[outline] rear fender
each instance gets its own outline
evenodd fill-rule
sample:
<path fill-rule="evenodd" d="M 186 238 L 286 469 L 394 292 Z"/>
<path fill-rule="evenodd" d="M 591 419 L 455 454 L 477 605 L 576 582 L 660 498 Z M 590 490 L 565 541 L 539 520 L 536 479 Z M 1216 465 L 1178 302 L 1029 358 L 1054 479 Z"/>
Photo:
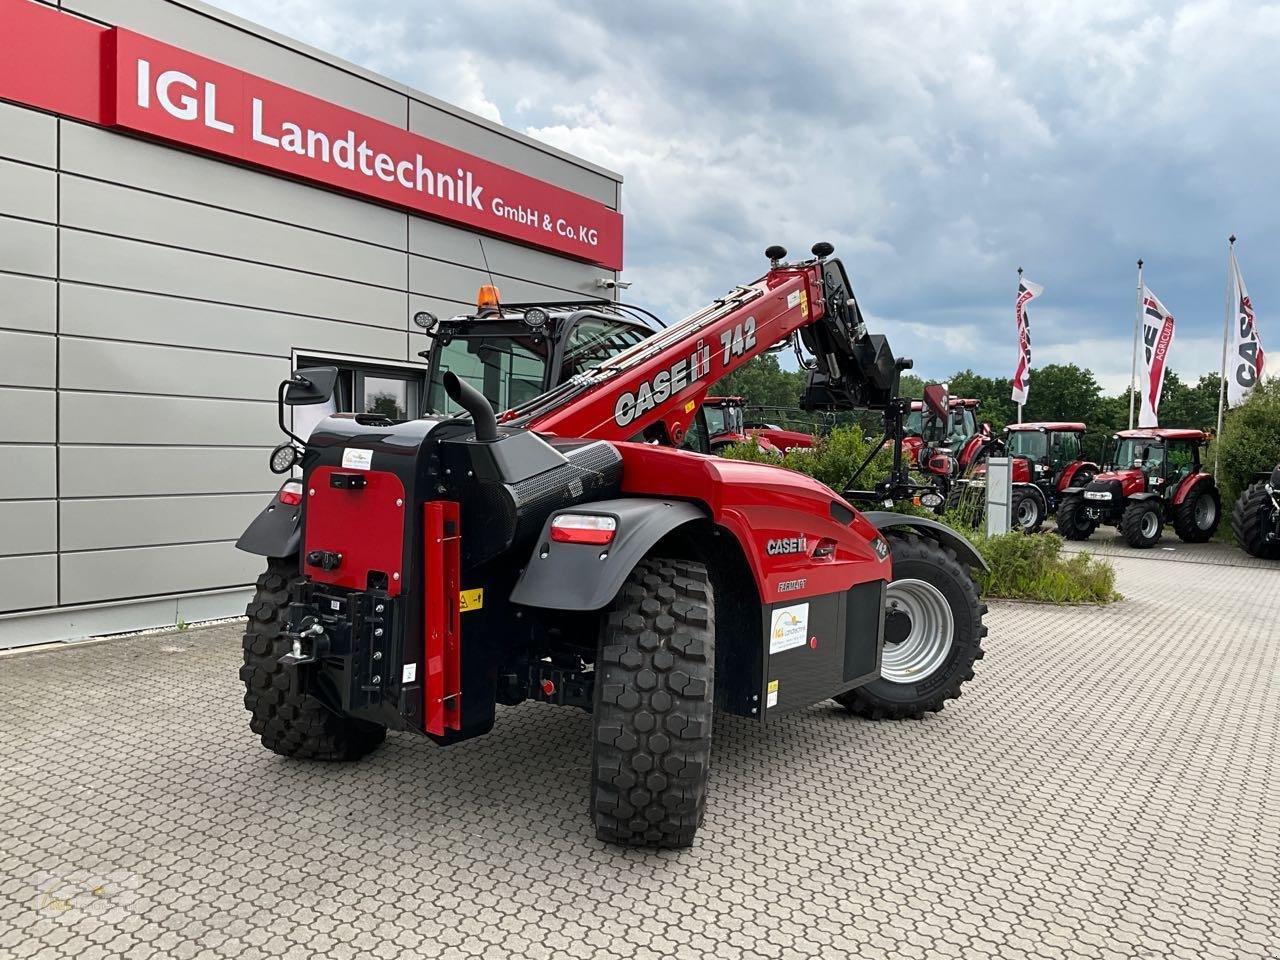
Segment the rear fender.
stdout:
<path fill-rule="evenodd" d="M 284 485 L 250 524 L 235 544 L 236 548 L 245 552 L 267 557 L 280 558 L 292 557 L 299 552 L 301 541 L 301 505 L 284 504 L 280 499 L 284 489 Z"/>
<path fill-rule="evenodd" d="M 1183 479 L 1176 489 L 1172 501 L 1174 505 L 1181 505 L 1193 491 L 1200 488 L 1201 484 L 1208 482 L 1211 486 L 1213 481 L 1212 475 L 1207 473 L 1197 473 Z"/>
<path fill-rule="evenodd" d="M 953 550 L 959 560 L 969 566 L 989 573 L 989 567 L 983 557 L 967 539 L 951 528 L 934 520 L 887 511 L 872 511 L 861 515 L 881 531 L 909 531 L 936 541 Z"/>
<path fill-rule="evenodd" d="M 692 503 L 636 497 L 591 502 L 554 511 L 546 520 L 536 546 L 511 595 L 511 602 L 526 606 L 569 611 L 599 610 L 612 601 L 633 569 L 663 537 L 685 524 L 708 518 L 707 511 Z M 556 516 L 567 513 L 611 516 L 618 522 L 614 539 L 608 546 L 559 542 L 551 540 L 551 525 Z"/>

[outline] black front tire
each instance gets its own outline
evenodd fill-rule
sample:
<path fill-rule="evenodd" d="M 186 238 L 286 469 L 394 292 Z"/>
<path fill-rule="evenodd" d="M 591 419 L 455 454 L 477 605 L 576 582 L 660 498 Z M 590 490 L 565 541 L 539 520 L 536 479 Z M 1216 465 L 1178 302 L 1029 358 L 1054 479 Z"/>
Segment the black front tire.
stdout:
<path fill-rule="evenodd" d="M 243 640 L 243 664 L 239 675 L 245 686 L 244 704 L 251 714 L 250 728 L 261 737 L 263 745 L 277 754 L 294 758 L 345 761 L 359 759 L 372 751 L 385 740 L 386 727 L 339 715 L 312 696 L 294 691 L 289 672 L 277 660 L 290 651 L 291 643 L 285 635 L 289 597 L 289 580 L 297 574 L 297 559 L 272 559 L 257 582 L 255 593 L 246 610 L 248 621 Z"/>
<path fill-rule="evenodd" d="M 1176 505 L 1172 512 L 1173 526 L 1178 537 L 1183 541 L 1189 543 L 1201 543 L 1209 541 L 1217 530 L 1221 517 L 1221 501 L 1216 487 L 1210 482 L 1203 481 L 1181 504 Z M 1197 518 L 1197 507 L 1203 500 L 1212 504 L 1212 522 L 1206 527 L 1201 526 Z"/>
<path fill-rule="evenodd" d="M 1097 521 L 1089 518 L 1084 514 L 1085 504 L 1078 495 L 1064 497 L 1059 506 L 1056 517 L 1057 530 L 1065 540 L 1080 541 L 1089 539 L 1096 529 Z"/>
<path fill-rule="evenodd" d="M 944 661 L 929 674 L 905 683 L 881 677 L 836 697 L 837 701 L 853 714 L 871 719 L 919 719 L 928 713 L 941 711 L 947 702 L 960 697 L 963 684 L 974 678 L 974 664 L 985 656 L 980 642 L 988 633 L 982 620 L 988 608 L 980 601 L 976 583 L 969 569 L 960 563 L 954 551 L 931 540 L 916 536 L 891 535 L 887 537 L 891 550 L 894 580 L 922 580 L 936 588 L 945 600 L 951 614 L 953 629 L 950 649 Z"/>
<path fill-rule="evenodd" d="M 1163 517 L 1160 504 L 1153 500 L 1143 500 L 1130 503 L 1125 507 L 1119 526 L 1120 532 L 1130 546 L 1140 549 L 1149 549 L 1158 543 L 1163 533 Z"/>
<path fill-rule="evenodd" d="M 1013 495 L 1011 509 L 1013 524 L 1013 529 L 1029 534 L 1039 531 L 1045 519 L 1046 511 L 1040 497 L 1036 491 L 1028 489 L 1017 489 Z"/>
<path fill-rule="evenodd" d="M 1263 559 L 1280 559 L 1280 540 L 1268 540 L 1268 534 L 1278 531 L 1277 510 L 1266 490 L 1264 482 L 1258 482 L 1245 489 L 1235 503 L 1231 518 L 1232 531 L 1238 543 L 1250 555 Z"/>
<path fill-rule="evenodd" d="M 714 600 L 706 566 L 697 562 L 650 558 L 641 562 L 629 576 L 602 625 L 595 670 L 591 807 L 598 839 L 622 845 L 673 848 L 689 846 L 704 816 L 711 750 L 714 679 Z"/>

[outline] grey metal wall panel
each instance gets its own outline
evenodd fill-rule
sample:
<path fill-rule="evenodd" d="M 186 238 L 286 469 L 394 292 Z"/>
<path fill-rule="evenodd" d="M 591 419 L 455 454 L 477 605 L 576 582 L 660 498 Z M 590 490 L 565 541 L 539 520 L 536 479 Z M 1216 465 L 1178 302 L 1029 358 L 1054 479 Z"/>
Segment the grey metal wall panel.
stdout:
<path fill-rule="evenodd" d="M 295 347 L 379 358 L 400 359 L 404 356 L 405 331 L 313 318 L 139 292 L 63 283 L 61 297 L 61 331 L 64 336 L 76 335 L 284 357 L 288 357 Z M 0 274 L 0 295 L 5 288 Z"/>
<path fill-rule="evenodd" d="M 410 101 L 409 127 L 411 131 L 522 172 L 526 174 L 594 199 L 612 208 L 616 202 L 615 180 L 525 143 L 496 133 L 485 127 L 414 99 Z"/>
<path fill-rule="evenodd" d="M 279 488 L 282 479 L 270 473 L 268 466 L 269 448 L 217 448 L 63 445 L 59 459 L 60 489 L 62 498 L 164 495 L 249 493 L 270 494 Z"/>
<path fill-rule="evenodd" d="M 57 302 L 57 288 L 54 280 L 0 273 L 0 328 L 52 332 L 56 330 Z"/>
<path fill-rule="evenodd" d="M 409 252 L 426 257 L 442 260 L 480 270 L 485 270 L 484 254 L 488 259 L 488 266 L 498 278 L 499 286 L 507 276 L 560 287 L 597 297 L 606 292 L 595 287 L 596 279 L 615 276 L 614 272 L 494 238 L 485 238 L 482 252 L 476 235 L 457 228 L 411 216 L 409 223 Z"/>
<path fill-rule="evenodd" d="M 145 546 L 238 538 L 250 521 L 267 505 L 268 496 L 260 493 L 235 495 L 90 499 L 65 500 L 61 505 L 61 547 L 64 551 L 136 546 Z"/>
<path fill-rule="evenodd" d="M 0 159 L 0 213 L 30 219 L 54 223 L 57 218 L 57 183 L 54 171 L 41 167 Z"/>
<path fill-rule="evenodd" d="M 103 22 L 129 28 L 161 40 L 402 127 L 405 116 L 405 96 L 400 93 L 208 16 L 203 16 L 167 0 L 64 0 L 62 8 Z"/>
<path fill-rule="evenodd" d="M 474 304 L 479 287 L 492 282 L 488 273 L 481 269 L 473 269 L 410 255 L 409 288 L 412 293 Z M 568 296 L 581 295 L 585 290 L 570 290 L 513 278 L 497 278 L 503 300 L 509 302 L 548 300 L 563 300 Z"/>
<path fill-rule="evenodd" d="M 4 412 L 0 419 L 0 443 L 40 444 L 51 441 L 55 437 L 56 409 L 56 394 L 52 389 L 13 388 L 0 388 L 0 411 Z"/>
<path fill-rule="evenodd" d="M 0 499 L 27 499 L 51 497 L 57 493 L 56 474 L 57 450 L 52 444 L 38 445 L 22 445 L 4 444 L 0 450 Z"/>
<path fill-rule="evenodd" d="M 0 612 L 51 606 L 57 602 L 58 559 L 54 554 L 0 558 Z"/>
<path fill-rule="evenodd" d="M 52 116 L 21 107 L 0 102 L 0 156 L 6 157 L 53 168 L 57 160 L 57 120 Z"/>
<path fill-rule="evenodd" d="M 57 264 L 56 245 L 56 228 L 49 224 L 38 223 L 0 216 L 0 271 L 5 271 L 47 277 L 55 277 Z"/>
<path fill-rule="evenodd" d="M 258 216 L 397 249 L 404 249 L 407 214 L 402 212 L 221 161 L 79 123 L 64 121 L 61 152 L 62 170 L 232 210 L 251 212 Z"/>
<path fill-rule="evenodd" d="M 21 332 L 0 330 L 0 386 L 54 387 L 56 383 L 55 359 L 57 344 L 54 336 L 49 334 Z"/>
<path fill-rule="evenodd" d="M 61 556 L 61 603 L 84 603 L 138 596 L 149 596 L 193 590 L 207 590 L 251 583 L 261 571 L 261 558 L 236 550 L 230 541 L 85 552 L 63 552 Z"/>
<path fill-rule="evenodd" d="M 63 335 L 59 357 L 61 387 L 65 390 L 86 390 L 108 392 L 129 392 L 184 397 L 216 397 L 234 399 L 274 400 L 278 383 L 289 375 L 288 359 L 250 356 L 173 347 L 75 338 Z"/>
<path fill-rule="evenodd" d="M 389 287 L 404 289 L 407 267 L 405 253 L 239 213 L 74 176 L 62 175 L 61 220 L 62 225 L 267 264 Z"/>
<path fill-rule="evenodd" d="M 0 501 L 0 555 L 51 553 L 57 551 L 57 506 L 55 500 L 26 501 Z"/>
<path fill-rule="evenodd" d="M 272 267 L 63 228 L 61 232 L 62 276 L 71 280 L 136 290 L 143 290 L 306 315 L 354 321 L 405 329 L 407 324 L 407 299 L 401 292 Z"/>
<path fill-rule="evenodd" d="M 60 442 L 86 444 L 100 443 L 178 445 L 274 445 L 281 441 L 273 403 L 238 400 L 222 400 L 62 391 Z"/>

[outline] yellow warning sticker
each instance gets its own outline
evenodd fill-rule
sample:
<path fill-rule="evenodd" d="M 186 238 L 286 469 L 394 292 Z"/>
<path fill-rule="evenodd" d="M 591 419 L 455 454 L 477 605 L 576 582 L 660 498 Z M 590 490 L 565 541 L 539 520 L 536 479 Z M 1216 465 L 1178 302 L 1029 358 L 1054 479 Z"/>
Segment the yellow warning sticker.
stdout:
<path fill-rule="evenodd" d="M 769 680 L 767 689 L 766 707 L 775 707 L 778 701 L 779 685 L 779 680 Z"/>
<path fill-rule="evenodd" d="M 484 591 L 482 587 L 469 590 L 462 590 L 459 594 L 459 608 L 460 612 L 465 612 L 482 609 L 484 598 Z"/>
<path fill-rule="evenodd" d="M 684 411 L 685 413 L 689 413 L 693 412 L 697 405 L 695 401 L 690 401 L 685 404 Z"/>
<path fill-rule="evenodd" d="M 809 311 L 807 299 L 807 290 L 803 289 L 800 292 L 800 304 L 802 317 L 807 318 L 809 315 Z"/>

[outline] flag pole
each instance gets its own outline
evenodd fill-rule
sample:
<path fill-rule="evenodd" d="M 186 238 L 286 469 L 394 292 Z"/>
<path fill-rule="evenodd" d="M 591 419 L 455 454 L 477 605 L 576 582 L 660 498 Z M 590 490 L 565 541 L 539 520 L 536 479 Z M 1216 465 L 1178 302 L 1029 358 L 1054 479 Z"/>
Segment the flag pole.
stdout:
<path fill-rule="evenodd" d="M 1223 428 L 1226 390 L 1225 381 L 1232 312 L 1233 305 L 1232 300 L 1235 261 L 1234 254 L 1234 245 L 1236 238 L 1233 233 L 1229 238 L 1229 251 L 1224 316 L 1224 330 L 1221 367 L 1220 372 L 1220 388 L 1216 430 L 1214 438 L 1214 478 L 1216 483 L 1218 475 L 1220 440 Z"/>
<path fill-rule="evenodd" d="M 1138 258 L 1137 265 L 1137 299 L 1132 349 L 1129 415 L 1129 429 L 1133 429 L 1135 418 L 1135 406 L 1137 377 L 1136 368 L 1139 337 L 1141 326 L 1144 287 L 1142 278 L 1143 260 Z"/>
<path fill-rule="evenodd" d="M 1023 404 L 1018 402 L 1017 409 L 1017 423 L 1022 424 L 1023 408 Z M 1020 296 L 1021 292 L 1021 282 L 1024 269 L 1019 266 L 1017 270 L 1019 281 L 1018 291 L 1015 296 Z M 1019 363 L 1021 363 L 1021 359 L 1020 357 Z M 1020 339 L 1021 337 L 1021 330 L 1020 333 Z"/>

